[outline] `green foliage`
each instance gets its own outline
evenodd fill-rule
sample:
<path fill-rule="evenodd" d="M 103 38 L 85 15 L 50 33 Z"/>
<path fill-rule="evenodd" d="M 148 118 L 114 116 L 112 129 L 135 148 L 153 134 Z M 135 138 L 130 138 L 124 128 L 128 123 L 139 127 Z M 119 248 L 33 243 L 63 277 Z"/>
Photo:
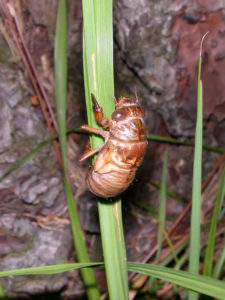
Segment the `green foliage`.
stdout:
<path fill-rule="evenodd" d="M 34 267 L 0 272 L 0 277 L 16 275 L 34 275 L 41 274 L 46 275 L 64 272 L 75 269 L 81 269 L 84 282 L 89 299 L 101 299 L 91 267 L 105 267 L 106 271 L 107 282 L 110 299 L 128 300 L 128 287 L 127 270 L 143 274 L 179 285 L 189 290 L 189 299 L 197 299 L 199 293 L 225 300 L 225 287 L 224 282 L 214 278 L 219 278 L 225 261 L 225 247 L 224 247 L 214 268 L 212 268 L 216 231 L 225 191 L 225 169 L 224 169 L 211 222 L 204 264 L 204 275 L 199 275 L 200 235 L 201 172 L 202 148 L 221 153 L 225 153 L 225 150 L 202 145 L 202 84 L 200 79 L 201 75 L 201 54 L 199 64 L 196 134 L 195 143 L 183 142 L 173 139 L 149 134 L 148 138 L 155 141 L 191 146 L 195 145 L 193 176 L 192 210 L 191 223 L 189 272 L 177 270 L 187 261 L 187 253 L 183 253 L 182 257 L 176 258 L 187 247 L 189 240 L 185 241 L 164 260 L 159 262 L 157 266 L 135 262 L 126 262 L 126 252 L 123 233 L 121 205 L 121 200 L 98 201 L 100 223 L 104 258 L 104 263 L 90 263 L 85 245 L 77 211 L 75 206 L 71 187 L 66 174 L 66 96 L 67 74 L 67 59 L 66 55 L 67 43 L 66 0 L 59 0 L 55 46 L 55 95 L 59 134 L 45 141 L 15 164 L 0 177 L 0 181 L 55 138 L 59 138 L 64 170 L 64 181 L 74 242 L 79 263 Z M 90 94 L 94 93 L 99 103 L 103 108 L 106 116 L 110 116 L 114 109 L 113 52 L 112 19 L 112 0 L 83 0 L 83 43 L 84 49 L 83 53 L 85 88 L 88 122 L 92 127 L 98 127 L 94 118 Z M 166 193 L 171 195 L 182 201 L 180 197 L 170 191 L 166 190 L 166 176 L 167 156 L 165 154 L 161 185 L 161 197 L 159 213 L 159 224 L 158 239 L 159 249 L 157 257 L 159 261 L 162 244 L 162 238 L 165 233 L 165 215 Z M 91 147 L 97 147 L 103 142 L 102 138 L 91 136 Z M 177 260 L 175 269 L 163 267 Z M 81 133 L 77 128 L 71 131 Z M 5 295 L 0 289 L 0 297 Z"/>
<path fill-rule="evenodd" d="M 66 134 L 66 105 L 67 83 L 67 28 L 66 5 L 66 0 L 59 0 L 56 29 L 54 61 L 55 71 L 55 96 L 58 125 L 60 147 L 63 164 L 63 170 L 65 191 L 67 200 L 71 226 L 76 254 L 79 262 L 90 262 L 88 252 L 85 244 L 77 210 L 75 204 L 71 186 L 67 176 Z M 81 272 L 87 293 L 89 299 L 95 300 L 100 299 L 100 294 L 97 287 L 93 270 L 84 268 Z"/>
<path fill-rule="evenodd" d="M 92 112 L 91 93 L 95 95 L 106 116 L 109 117 L 115 109 L 114 104 L 114 91 L 113 68 L 113 40 L 112 17 L 112 0 L 98 0 L 94 1 L 88 0 L 83 0 L 83 27 L 84 31 L 83 35 L 84 39 L 83 43 L 84 47 L 84 69 L 85 91 L 88 120 L 89 125 L 93 127 L 98 127 Z M 102 242 L 108 290 L 110 299 L 128 299 L 128 285 L 125 244 L 123 234 L 121 203 L 120 199 L 112 200 L 108 199 L 105 201 L 98 200 L 98 205 L 100 225 Z M 91 142 L 92 149 L 98 146 L 103 142 L 101 138 L 92 135 Z"/>
<path fill-rule="evenodd" d="M 31 151 L 29 152 L 14 164 L 0 176 L 0 182 L 7 176 L 10 174 L 24 163 L 34 156 L 37 153 L 46 145 L 54 140 L 59 138 L 59 134 L 54 135 L 48 139 L 42 142 L 35 148 Z M 170 143 L 179 145 L 190 146 L 194 147 L 194 143 L 183 142 L 175 139 L 170 139 L 170 138 L 158 135 L 148 134 L 148 139 L 154 141 L 165 143 Z M 225 153 L 225 150 L 218 148 L 212 147 L 207 145 L 203 145 L 203 149 L 213 152 L 221 153 Z M 72 133 L 85 134 L 89 134 L 84 132 L 77 128 L 72 128 L 74 129 L 67 129 L 66 132 L 67 134 Z M 169 190 L 167 190 L 167 194 L 176 199 L 184 203 L 184 201 L 180 196 L 173 192 Z M 159 184 L 156 183 L 152 181 L 150 183 L 157 188 L 159 188 Z M 92 110 L 90 108 L 89 113 L 93 118 Z M 97 124 L 96 127 L 98 126 Z"/>
<path fill-rule="evenodd" d="M 175 270 L 174 269 L 158 266 L 133 262 L 128 262 L 128 270 L 157 278 L 174 283 L 187 288 L 190 290 L 221 299 L 225 299 L 225 286 L 223 281 L 221 281 L 201 275 L 192 274 L 188 272 Z"/>
<path fill-rule="evenodd" d="M 216 235 L 217 224 L 218 224 L 220 214 L 225 195 L 225 166 L 221 177 L 220 184 L 218 192 L 216 199 L 216 203 L 215 204 L 209 232 L 208 240 L 205 257 L 204 262 L 204 269 L 203 274 L 207 276 L 211 276 L 214 256 L 214 251 Z"/>
<path fill-rule="evenodd" d="M 197 103 L 197 115 L 196 128 L 195 141 L 194 158 L 193 173 L 192 196 L 192 201 L 191 224 L 190 251 L 189 271 L 194 274 L 198 274 L 199 270 L 200 245 L 200 221 L 201 199 L 202 172 L 202 131 L 203 123 L 202 100 L 202 93 L 201 70 L 201 56 L 199 62 L 198 84 Z M 189 294 L 189 300 L 197 300 L 198 296 L 197 294 L 190 291 Z"/>
<path fill-rule="evenodd" d="M 158 135 L 154 134 L 148 134 L 148 139 L 153 141 L 157 141 L 159 142 L 172 144 L 179 145 L 188 146 L 192 147 L 195 146 L 195 143 L 186 141 L 181 141 L 177 139 L 163 136 Z M 218 153 L 225 153 L 225 150 L 220 148 L 214 147 L 207 145 L 202 145 L 203 149 L 206 150 Z"/>
<path fill-rule="evenodd" d="M 212 276 L 213 276 L 213 277 L 218 279 L 220 276 L 222 272 L 223 268 L 225 264 L 225 245 L 215 265 Z"/>
<path fill-rule="evenodd" d="M 160 197 L 159 206 L 158 225 L 158 230 L 157 241 L 158 247 L 157 256 L 156 256 L 158 261 L 159 259 L 161 254 L 163 237 L 165 225 L 166 213 L 166 185 L 167 167 L 168 155 L 167 150 L 164 154 L 164 158 L 163 162 L 162 173 L 160 188 Z"/>

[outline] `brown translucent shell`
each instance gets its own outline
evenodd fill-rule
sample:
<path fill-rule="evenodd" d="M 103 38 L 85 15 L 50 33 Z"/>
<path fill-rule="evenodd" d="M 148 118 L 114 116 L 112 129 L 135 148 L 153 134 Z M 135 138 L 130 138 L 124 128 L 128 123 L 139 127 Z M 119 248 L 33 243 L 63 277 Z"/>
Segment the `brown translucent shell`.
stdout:
<path fill-rule="evenodd" d="M 92 95 L 92 99 L 94 106 L 94 110 L 96 121 L 102 126 L 104 130 L 94 128 L 82 124 L 81 129 L 103 136 L 105 140 L 103 145 L 95 149 L 86 151 L 82 156 L 80 162 L 98 152 L 99 152 L 96 161 L 90 170 L 87 175 L 87 183 L 89 190 L 97 196 L 107 198 L 114 197 L 126 190 L 133 180 L 137 169 L 142 162 L 147 146 L 147 136 L 146 127 L 144 121 L 144 110 L 136 100 L 136 102 L 129 98 L 124 97 L 120 97 L 116 104 L 116 109 L 111 116 L 111 118 L 106 118 L 94 95 Z"/>

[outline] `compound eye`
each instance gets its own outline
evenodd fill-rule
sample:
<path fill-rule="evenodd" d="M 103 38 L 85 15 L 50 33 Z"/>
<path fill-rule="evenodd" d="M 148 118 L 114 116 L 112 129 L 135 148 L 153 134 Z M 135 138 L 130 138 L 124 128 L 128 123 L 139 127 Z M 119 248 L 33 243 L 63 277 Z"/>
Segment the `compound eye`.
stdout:
<path fill-rule="evenodd" d="M 123 118 L 123 112 L 121 111 L 115 111 L 112 116 L 112 119 L 117 120 L 119 120 Z"/>

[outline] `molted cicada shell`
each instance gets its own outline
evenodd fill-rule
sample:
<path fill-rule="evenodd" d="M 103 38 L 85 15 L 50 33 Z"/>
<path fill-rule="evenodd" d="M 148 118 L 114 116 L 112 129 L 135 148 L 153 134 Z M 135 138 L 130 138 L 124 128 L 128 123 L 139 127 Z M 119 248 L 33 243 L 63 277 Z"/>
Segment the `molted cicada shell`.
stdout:
<path fill-rule="evenodd" d="M 140 106 L 138 102 L 126 97 L 120 97 L 116 104 L 116 109 L 111 116 L 111 118 L 106 118 L 94 95 L 92 93 L 92 99 L 94 106 L 94 110 L 96 121 L 102 126 L 104 130 L 93 128 L 87 125 L 82 125 L 80 129 L 87 131 L 103 136 L 105 140 L 104 144 L 97 148 L 84 153 L 80 160 L 82 161 L 98 152 L 97 159 L 87 175 L 87 184 L 91 192 L 98 196 L 107 198 L 116 196 L 126 190 L 133 180 L 137 169 L 142 162 L 147 146 L 147 140 L 146 127 L 144 121 L 144 109 Z"/>

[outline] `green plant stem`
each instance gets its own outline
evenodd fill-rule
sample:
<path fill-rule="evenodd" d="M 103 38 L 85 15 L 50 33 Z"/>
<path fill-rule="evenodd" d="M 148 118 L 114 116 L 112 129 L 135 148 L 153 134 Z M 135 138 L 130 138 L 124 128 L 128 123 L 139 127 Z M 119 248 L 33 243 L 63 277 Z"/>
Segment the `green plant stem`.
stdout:
<path fill-rule="evenodd" d="M 221 281 L 201 275 L 195 274 L 191 274 L 191 273 L 179 270 L 175 270 L 170 268 L 154 265 L 138 263 L 134 262 L 128 262 L 128 270 L 131 271 L 136 272 L 164 280 L 185 287 L 197 294 L 196 292 L 202 293 L 210 296 L 214 298 L 225 299 L 225 286 L 223 281 Z"/>
<path fill-rule="evenodd" d="M 112 0 L 98 0 L 94 1 L 88 0 L 83 0 L 83 24 L 84 31 L 83 35 L 84 39 L 84 51 L 83 55 L 84 65 L 85 91 L 88 120 L 89 125 L 93 127 L 99 127 L 94 118 L 91 100 L 91 92 L 95 95 L 98 102 L 102 108 L 106 117 L 110 117 L 115 108 L 114 103 L 113 58 L 112 13 Z M 98 204 L 100 225 L 102 242 L 107 282 L 110 299 L 116 300 L 120 299 L 123 300 L 128 299 L 128 287 L 125 244 L 123 234 L 121 206 L 121 199 L 112 200 L 108 199 L 104 201 L 99 200 Z M 95 148 L 102 144 L 103 141 L 101 137 L 91 136 L 91 147 Z"/>
<path fill-rule="evenodd" d="M 225 246 L 224 246 L 218 259 L 213 270 L 213 274 L 212 275 L 213 277 L 218 279 L 220 276 L 222 272 L 223 268 L 225 264 Z"/>
<path fill-rule="evenodd" d="M 66 197 L 67 201 L 74 244 L 76 251 L 77 258 L 79 262 L 90 262 L 85 243 L 81 226 L 79 220 L 77 209 L 75 205 L 74 199 L 71 186 L 67 176 L 66 133 L 66 105 L 67 83 L 67 27 L 66 4 L 66 0 L 59 0 L 58 5 L 58 9 L 56 31 L 54 63 L 55 69 L 55 92 L 56 110 L 58 123 L 59 139 L 62 158 L 64 182 Z M 90 300 L 95 300 L 100 299 L 100 294 L 98 290 L 93 270 L 84 268 L 85 269 L 81 269 L 81 273 L 84 283 L 86 289 L 87 295 Z"/>
<path fill-rule="evenodd" d="M 153 265 L 134 262 L 128 262 L 127 264 L 129 272 L 130 271 L 136 272 L 171 282 L 192 290 L 214 297 L 214 298 L 225 299 L 225 287 L 224 282 L 216 279 L 201 275 L 195 275 L 185 271 L 180 271 L 165 267 Z M 65 272 L 76 269 L 83 268 L 94 267 L 98 268 L 102 268 L 103 264 L 102 262 L 97 262 L 93 263 L 89 262 L 90 263 L 70 263 L 66 264 L 52 265 L 36 267 L 32 267 L 20 269 L 4 271 L 0 271 L 0 277 L 12 276 L 27 275 L 45 275 L 56 274 Z M 162 264 L 169 262 L 169 256 Z M 176 249 L 177 254 L 178 253 L 178 249 Z M 123 299 L 122 297 L 117 299 Z M 180 248 L 179 251 L 183 249 Z"/>
<path fill-rule="evenodd" d="M 20 166 L 34 155 L 46 145 L 52 141 L 59 138 L 59 134 L 54 135 L 48 139 L 42 142 L 34 149 L 24 156 L 5 172 L 0 177 L 0 182 L 9 174 Z M 153 135 L 155 136 L 153 138 L 151 134 L 149 134 L 147 139 L 160 142 L 171 143 L 180 145 L 184 145 L 188 146 L 187 143 L 189 142 L 182 142 L 178 140 L 172 138 L 173 142 L 170 141 L 170 138 L 165 137 L 157 135 Z M 218 148 L 212 147 L 207 145 L 203 145 L 203 148 L 209 151 L 215 152 L 218 153 L 225 153 L 225 150 Z M 83 131 L 78 128 L 74 128 L 70 129 L 67 129 L 66 134 L 75 133 L 89 135 L 89 133 Z M 167 194 L 180 201 L 185 204 L 185 201 L 178 195 L 169 190 L 167 190 Z M 159 188 L 159 184 L 156 183 L 152 181 L 149 183 L 158 188 Z M 189 147 L 190 146 L 194 147 L 194 143 L 190 143 Z"/>
<path fill-rule="evenodd" d="M 203 274 L 207 276 L 211 276 L 212 274 L 213 262 L 214 256 L 214 252 L 216 237 L 216 231 L 222 206 L 224 200 L 225 192 L 225 167 L 224 167 L 222 175 L 220 181 L 219 189 L 217 194 L 216 201 L 213 212 L 212 220 L 211 221 L 208 239 L 207 245 L 204 262 L 204 267 Z"/>
<path fill-rule="evenodd" d="M 200 245 L 200 219 L 201 197 L 201 191 L 202 169 L 202 124 L 203 120 L 202 113 L 202 83 L 200 78 L 201 76 L 201 56 L 199 62 L 198 86 L 197 105 L 197 115 L 196 128 L 195 145 L 194 156 L 193 177 L 192 200 L 191 223 L 190 248 L 189 271 L 194 274 L 198 274 L 199 270 Z M 188 300 L 197 300 L 198 294 L 189 290 L 188 295 Z"/>
<path fill-rule="evenodd" d="M 121 204 L 121 200 L 106 204 L 99 201 L 98 203 L 100 224 L 104 259 L 107 278 L 108 288 L 110 299 L 121 299 L 123 300 L 128 299 L 128 280 L 127 275 L 126 252 L 124 242 L 123 228 L 122 221 Z"/>
<path fill-rule="evenodd" d="M 7 296 L 6 295 L 3 287 L 1 283 L 0 286 L 0 300 L 7 300 Z"/>
<path fill-rule="evenodd" d="M 194 147 L 195 145 L 195 143 L 186 141 L 181 141 L 177 139 L 172 138 L 158 135 L 152 134 L 148 134 L 148 136 L 147 136 L 149 140 L 161 142 L 173 144 L 177 145 L 181 145 L 185 146 Z M 217 147 L 213 147 L 208 145 L 202 145 L 203 149 L 206 150 L 223 154 L 224 152 L 225 154 L 225 150 Z"/>
<path fill-rule="evenodd" d="M 163 163 L 161 180 L 160 187 L 160 197 L 159 206 L 158 223 L 158 227 L 157 240 L 158 248 L 156 257 L 157 261 L 159 260 L 161 253 L 162 248 L 163 232 L 165 229 L 166 209 L 166 185 L 167 169 L 168 153 L 169 152 L 165 151 L 164 156 Z"/>

